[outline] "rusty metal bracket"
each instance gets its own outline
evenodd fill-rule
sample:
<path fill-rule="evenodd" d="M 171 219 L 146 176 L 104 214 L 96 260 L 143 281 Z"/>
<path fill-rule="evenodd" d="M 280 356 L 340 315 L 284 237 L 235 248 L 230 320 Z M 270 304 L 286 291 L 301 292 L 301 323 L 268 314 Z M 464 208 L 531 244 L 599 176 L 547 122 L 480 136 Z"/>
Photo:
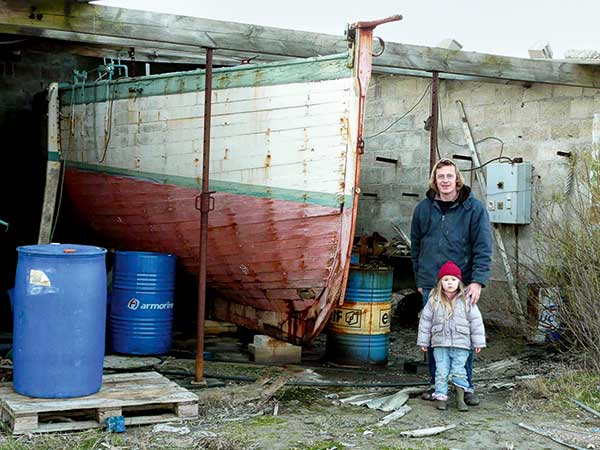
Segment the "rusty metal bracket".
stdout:
<path fill-rule="evenodd" d="M 402 20 L 402 15 L 394 15 L 386 18 L 372 21 L 363 21 L 354 23 L 349 26 L 349 30 L 354 30 L 358 28 L 367 29 L 373 29 L 382 24 L 397 21 Z"/>
<path fill-rule="evenodd" d="M 357 145 L 358 153 L 362 155 L 364 152 L 365 143 L 363 138 L 361 137 L 359 137 L 357 143 Z"/>
<path fill-rule="evenodd" d="M 201 193 L 195 197 L 195 209 L 204 212 L 209 212 L 214 210 L 215 204 L 215 199 L 211 196 L 217 191 L 210 191 L 205 193 Z"/>
<path fill-rule="evenodd" d="M 353 48 L 356 40 L 356 30 L 359 29 L 368 30 L 372 33 L 373 29 L 382 24 L 402 20 L 402 15 L 394 15 L 380 20 L 356 22 L 352 24 L 348 24 L 344 33 L 348 42 L 349 47 L 351 50 L 349 53 L 347 65 L 350 68 L 354 66 L 354 55 L 355 53 Z M 377 54 L 372 54 L 373 57 L 377 57 L 382 55 L 385 49 L 385 42 L 380 37 L 375 37 L 379 42 L 381 49 Z"/>
<path fill-rule="evenodd" d="M 373 58 L 374 57 L 378 57 L 382 55 L 384 53 L 385 49 L 385 42 L 382 38 L 375 36 L 374 39 L 377 39 L 381 48 L 379 52 L 375 53 L 372 53 Z"/>

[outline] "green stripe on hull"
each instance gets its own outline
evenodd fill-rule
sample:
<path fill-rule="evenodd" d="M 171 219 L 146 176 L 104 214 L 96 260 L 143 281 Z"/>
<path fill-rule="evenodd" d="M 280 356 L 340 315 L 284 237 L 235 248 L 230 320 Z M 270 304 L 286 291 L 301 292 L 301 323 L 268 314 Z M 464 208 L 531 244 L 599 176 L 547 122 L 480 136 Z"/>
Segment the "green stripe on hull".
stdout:
<path fill-rule="evenodd" d="M 222 68 L 213 70 L 213 89 L 217 90 L 244 87 L 264 86 L 330 80 L 352 77 L 352 69 L 347 67 L 347 54 L 342 54 L 302 60 L 296 60 L 257 65 L 243 65 L 230 68 Z M 103 81 L 83 86 L 61 86 L 61 101 L 62 105 L 73 104 L 104 102 L 109 98 L 113 100 L 203 91 L 205 87 L 205 70 L 196 70 L 188 72 L 179 72 L 143 77 L 120 79 L 111 82 Z"/>
<path fill-rule="evenodd" d="M 267 198 L 313 204 L 338 208 L 342 205 L 346 208 L 351 207 L 353 200 L 353 195 L 342 196 L 334 194 L 269 187 L 214 180 L 210 180 L 210 189 L 216 191 L 230 194 L 245 195 L 262 198 Z M 159 184 L 172 185 L 194 189 L 201 191 L 201 177 L 194 178 L 146 172 L 102 166 L 71 161 L 64 161 L 65 168 L 73 168 L 111 175 L 130 177 Z"/>

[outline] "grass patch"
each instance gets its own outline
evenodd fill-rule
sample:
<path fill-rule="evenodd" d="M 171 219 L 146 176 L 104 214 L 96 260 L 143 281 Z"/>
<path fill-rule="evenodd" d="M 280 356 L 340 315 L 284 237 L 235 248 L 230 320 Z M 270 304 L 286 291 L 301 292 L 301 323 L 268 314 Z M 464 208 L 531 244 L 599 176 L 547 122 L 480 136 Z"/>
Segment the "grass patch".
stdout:
<path fill-rule="evenodd" d="M 329 450 L 333 449 L 340 450 L 344 450 L 346 447 L 342 444 L 337 442 L 331 441 L 322 441 L 317 443 L 316 443 L 309 446 L 291 447 L 290 450 Z"/>
<path fill-rule="evenodd" d="M 243 364 L 217 362 L 205 361 L 205 370 L 211 373 L 225 376 L 229 375 L 234 376 L 245 376 L 254 378 L 258 378 L 264 376 L 277 377 L 285 374 L 285 369 L 275 366 L 266 366 Z"/>
<path fill-rule="evenodd" d="M 288 422 L 286 419 L 280 417 L 272 416 L 264 416 L 260 416 L 247 423 L 248 426 L 256 426 L 260 427 L 273 425 L 284 424 Z"/>
<path fill-rule="evenodd" d="M 541 405 L 536 406 L 550 411 L 563 410 L 577 410 L 582 411 L 582 409 L 573 403 L 572 399 L 577 400 L 596 410 L 600 410 L 600 380 L 597 375 L 591 372 L 578 371 L 552 378 L 537 378 L 533 380 L 526 380 L 521 384 L 519 389 L 515 390 L 511 398 L 511 404 L 518 407 L 526 407 L 529 403 L 543 401 Z"/>
<path fill-rule="evenodd" d="M 378 447 L 378 450 L 419 450 L 419 448 L 414 447 L 410 447 L 390 446 L 381 446 L 383 447 Z M 449 449 L 451 448 L 443 446 L 445 447 L 436 447 L 430 450 L 451 450 Z"/>
<path fill-rule="evenodd" d="M 105 448 L 102 443 L 110 444 L 113 447 L 119 447 L 125 444 L 125 440 L 123 436 L 112 434 L 108 434 L 99 430 L 90 430 L 85 432 L 73 433 L 64 433 L 42 434 L 15 436 L 3 436 L 0 440 L 0 449 L 5 450 L 78 450 L 93 450 Z"/>
<path fill-rule="evenodd" d="M 251 449 L 255 447 L 242 439 L 238 438 L 233 438 L 221 436 L 217 436 L 215 437 L 205 437 L 198 440 L 197 444 L 194 448 L 209 450 L 246 450 Z"/>
<path fill-rule="evenodd" d="M 303 404 L 308 404 L 312 405 L 315 400 L 322 398 L 323 394 L 319 390 L 312 388 L 308 387 L 290 386 L 286 386 L 274 395 L 276 399 L 281 402 L 286 402 L 297 401 Z"/>

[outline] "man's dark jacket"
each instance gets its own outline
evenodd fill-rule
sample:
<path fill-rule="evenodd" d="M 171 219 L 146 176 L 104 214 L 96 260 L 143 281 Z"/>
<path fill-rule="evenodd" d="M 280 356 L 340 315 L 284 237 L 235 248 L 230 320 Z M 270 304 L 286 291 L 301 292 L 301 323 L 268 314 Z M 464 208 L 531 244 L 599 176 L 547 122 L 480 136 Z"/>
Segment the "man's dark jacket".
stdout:
<path fill-rule="evenodd" d="M 492 239 L 488 213 L 482 202 L 474 197 L 469 187 L 465 185 L 459 191 L 457 201 L 443 214 L 435 199 L 436 193 L 430 189 L 427 193 L 427 197 L 418 204 L 413 214 L 411 229 L 412 258 L 417 288 L 432 289 L 437 283 L 437 274 L 442 265 L 449 260 L 454 261 L 461 269 L 463 282 L 467 285 L 473 281 L 486 286 L 491 269 Z"/>

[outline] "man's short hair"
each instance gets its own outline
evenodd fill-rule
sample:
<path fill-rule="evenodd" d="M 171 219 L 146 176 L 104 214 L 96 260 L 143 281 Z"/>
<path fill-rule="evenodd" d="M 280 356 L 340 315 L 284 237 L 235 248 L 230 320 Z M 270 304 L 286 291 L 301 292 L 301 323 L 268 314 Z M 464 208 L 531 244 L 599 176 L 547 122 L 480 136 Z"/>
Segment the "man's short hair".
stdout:
<path fill-rule="evenodd" d="M 429 186 L 434 192 L 439 193 L 436 183 L 436 172 L 440 167 L 449 166 L 454 167 L 456 176 L 456 186 L 458 191 L 463 187 L 464 183 L 464 179 L 459 169 L 456 164 L 452 159 L 446 158 L 442 158 L 436 162 L 431 172 L 429 182 Z"/>

